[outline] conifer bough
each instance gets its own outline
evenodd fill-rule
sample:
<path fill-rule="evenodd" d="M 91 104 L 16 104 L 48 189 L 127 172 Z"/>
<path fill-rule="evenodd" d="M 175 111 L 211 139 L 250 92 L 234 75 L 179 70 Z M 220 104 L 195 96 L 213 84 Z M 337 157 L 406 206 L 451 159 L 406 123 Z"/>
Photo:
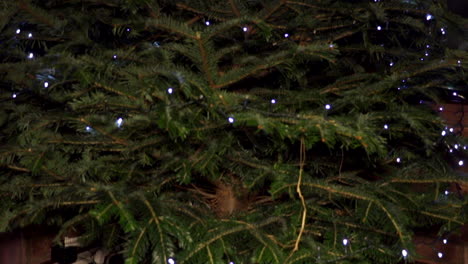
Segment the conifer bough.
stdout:
<path fill-rule="evenodd" d="M 461 212 L 467 205 L 456 195 L 444 195 L 443 191 L 451 184 L 467 182 L 451 169 L 452 164 L 460 160 L 464 150 L 448 155 L 448 148 L 458 140 L 453 133 L 441 138 L 444 126 L 434 110 L 445 87 L 466 82 L 464 70 L 467 53 L 446 48 L 446 33 L 466 21 L 446 11 L 443 1 L 311 1 L 305 0 L 243 1 L 83 0 L 0 1 L 0 70 L 1 74 L 0 135 L 0 232 L 35 224 L 60 227 L 59 240 L 72 230 L 81 234 L 83 244 L 91 244 L 123 254 L 127 263 L 326 263 L 395 263 L 403 259 L 414 260 L 415 253 L 411 238 L 416 230 L 440 230 L 441 234 L 454 230 L 466 220 Z"/>

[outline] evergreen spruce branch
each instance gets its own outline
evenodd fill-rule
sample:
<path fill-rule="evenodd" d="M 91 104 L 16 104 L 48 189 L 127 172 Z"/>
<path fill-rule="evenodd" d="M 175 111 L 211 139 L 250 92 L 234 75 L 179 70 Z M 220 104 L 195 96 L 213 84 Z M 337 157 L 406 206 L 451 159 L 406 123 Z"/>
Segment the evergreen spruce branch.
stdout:
<path fill-rule="evenodd" d="M 208 244 L 206 248 L 207 249 L 209 260 L 209 261 L 211 264 L 215 264 L 213 257 L 213 254 L 211 252 L 210 247 Z"/>
<path fill-rule="evenodd" d="M 227 156 L 226 158 L 232 161 L 246 165 L 252 168 L 260 169 L 264 170 L 268 172 L 272 172 L 271 166 L 259 164 L 243 159 L 239 157 Z"/>
<path fill-rule="evenodd" d="M 114 144 L 125 145 L 123 146 L 128 146 L 128 142 L 126 142 L 126 140 L 119 138 L 116 137 L 106 132 L 105 130 L 93 125 L 86 119 L 82 117 L 77 120 L 89 126 L 93 127 L 93 129 L 106 136 L 107 137 L 111 138 L 114 142 Z"/>
<path fill-rule="evenodd" d="M 212 26 L 210 26 L 210 28 L 203 32 L 202 38 L 204 41 L 208 41 L 216 37 L 224 34 L 232 28 L 241 26 L 246 23 L 262 23 L 262 21 L 257 18 L 250 16 L 242 16 L 242 17 L 231 19 L 225 22 Z"/>
<path fill-rule="evenodd" d="M 233 69 L 228 72 L 219 80 L 221 83 L 214 84 L 209 86 L 215 89 L 221 89 L 233 84 L 237 83 L 242 80 L 254 75 L 261 71 L 268 69 L 273 68 L 286 62 L 288 60 L 285 55 L 290 55 L 289 52 L 283 52 L 278 55 L 276 54 L 266 59 L 267 63 L 253 66 L 247 67 L 240 69 Z M 272 59 L 277 59 L 275 60 Z"/>
<path fill-rule="evenodd" d="M 263 231 L 262 233 L 259 229 L 259 226 L 256 224 L 251 224 L 251 223 L 239 220 L 231 220 L 231 221 L 245 225 L 248 227 L 248 231 L 270 251 L 276 261 L 276 263 L 280 263 L 280 259 L 282 256 L 281 252 L 276 246 L 276 240 L 269 238 L 272 236 L 270 235 L 265 235 Z M 283 222 L 281 218 L 277 220 L 275 221 L 278 221 Z M 266 239 L 272 242 L 274 244 L 270 244 Z"/>
<path fill-rule="evenodd" d="M 287 1 L 285 0 L 278 0 L 278 4 L 276 4 L 273 8 L 269 8 L 269 11 L 268 8 L 264 8 L 264 10 L 267 10 L 267 13 L 261 18 L 266 21 L 267 20 L 284 5 L 285 5 Z"/>
<path fill-rule="evenodd" d="M 367 219 L 369 215 L 370 210 L 373 203 L 374 202 L 369 201 L 368 204 L 367 208 L 366 209 L 365 214 L 362 220 L 363 223 L 366 223 Z"/>
<path fill-rule="evenodd" d="M 214 51 L 214 53 L 215 54 L 209 55 L 213 57 L 213 61 L 218 62 L 225 56 L 232 53 L 241 51 L 242 47 L 241 45 L 234 45 L 227 47 Z"/>
<path fill-rule="evenodd" d="M 33 203 L 28 203 L 29 207 L 25 209 L 19 210 L 13 214 L 10 214 L 10 218 L 6 219 L 9 224 L 20 218 L 28 223 L 32 223 L 34 221 L 34 217 L 25 217 L 29 214 L 37 215 L 40 211 L 45 209 L 49 207 L 58 208 L 56 207 L 71 206 L 79 206 L 84 205 L 86 206 L 99 204 L 102 200 L 79 200 L 77 201 L 53 201 L 55 202 L 40 201 Z"/>
<path fill-rule="evenodd" d="M 349 198 L 367 201 L 372 202 L 380 208 L 391 222 L 395 229 L 402 243 L 406 243 L 407 241 L 403 228 L 400 225 L 394 215 L 390 212 L 388 208 L 382 204 L 379 200 L 373 197 L 369 196 L 364 196 L 366 195 L 355 193 L 352 189 L 328 184 L 323 184 L 318 181 L 316 183 L 308 182 L 302 184 L 308 187 L 320 189 L 325 191 L 331 194 L 334 194 Z M 286 184 L 281 187 L 275 190 L 271 190 L 271 194 L 274 195 L 282 190 L 287 188 L 291 188 L 294 184 Z"/>
<path fill-rule="evenodd" d="M 136 228 L 137 230 L 136 224 L 134 220 L 129 211 L 125 208 L 124 207 L 120 201 L 116 199 L 115 195 L 109 190 L 107 190 L 107 192 L 109 196 L 112 200 L 113 202 L 118 208 L 121 213 L 121 217 L 125 218 L 126 222 L 124 227 L 123 225 L 124 230 L 127 229 L 129 230 L 127 231 L 135 231 Z"/>
<path fill-rule="evenodd" d="M 59 175 L 56 173 L 47 168 L 45 165 L 42 165 L 41 168 L 41 170 L 45 172 L 49 175 L 53 177 L 53 178 L 61 181 L 65 180 L 67 179 L 60 175 Z M 38 160 L 39 162 L 39 159 Z"/>
<path fill-rule="evenodd" d="M 306 45 L 299 45 L 297 46 L 297 50 L 295 55 L 298 55 L 302 53 L 305 54 L 320 58 L 331 63 L 336 63 L 335 57 L 339 54 L 339 50 L 335 48 L 330 48 L 330 46 L 325 43 L 321 42 L 317 42 L 319 43 L 315 43 Z"/>
<path fill-rule="evenodd" d="M 121 104 L 115 103 L 106 102 L 104 103 L 100 103 L 84 105 L 83 104 L 78 106 L 77 104 L 74 105 L 74 109 L 77 110 L 95 109 L 122 109 L 137 110 L 141 110 L 141 107 L 139 106 L 125 104 Z"/>
<path fill-rule="evenodd" d="M 3 1 L 0 5 L 0 32 L 6 29 L 5 28 L 5 27 L 16 13 L 18 12 L 18 8 L 17 3 L 12 2 L 8 1 Z"/>
<path fill-rule="evenodd" d="M 66 180 L 63 177 L 53 172 L 43 165 L 42 164 L 41 169 L 49 175 L 58 180 Z M 13 170 L 18 171 L 29 173 L 32 173 L 32 170 L 25 168 L 13 165 L 7 165 L 6 167 Z"/>
<path fill-rule="evenodd" d="M 201 92 L 204 97 L 210 97 L 211 93 L 206 82 L 206 80 L 190 70 L 186 69 L 187 68 L 172 65 L 163 68 L 161 67 L 149 67 L 144 69 L 136 68 L 131 70 L 137 75 L 139 80 L 149 78 L 160 75 L 170 78 L 174 78 L 175 73 L 179 73 L 183 76 L 185 81 L 189 84 L 194 86 Z M 156 92 L 151 94 L 161 100 L 165 100 L 166 97 Z"/>
<path fill-rule="evenodd" d="M 352 253 L 342 254 L 337 254 L 336 252 L 332 251 L 328 251 L 329 256 L 330 255 L 335 257 L 334 258 L 321 260 L 317 258 L 317 252 L 303 251 L 301 251 L 295 254 L 294 258 L 290 260 L 291 261 L 287 263 L 297 263 L 295 262 L 304 263 L 309 263 L 303 261 L 309 259 L 313 259 L 314 263 L 315 264 L 322 264 L 335 263 L 337 262 L 342 263 L 341 261 L 348 259 L 352 259 L 356 256 L 359 256 L 361 252 L 362 253 L 367 251 L 375 247 L 373 245 L 365 247 L 364 247 L 358 250 L 353 250 Z"/>
<path fill-rule="evenodd" d="M 447 222 L 451 222 L 456 223 L 460 225 L 462 225 L 466 224 L 464 221 L 460 220 L 457 219 L 457 217 L 453 218 L 442 215 L 436 214 L 431 212 L 423 211 L 418 211 L 418 213 L 429 216 L 435 218 L 436 218 L 447 221 Z M 408 209 L 404 209 L 402 210 L 406 210 Z"/>
<path fill-rule="evenodd" d="M 375 193 L 385 198 L 390 201 L 394 204 L 397 204 L 399 201 L 400 200 L 395 197 L 393 197 L 392 192 L 391 194 L 392 190 L 391 188 L 387 188 L 383 189 L 380 188 L 376 190 Z M 412 202 L 414 201 L 409 200 Z"/>
<path fill-rule="evenodd" d="M 42 183 L 40 184 L 32 184 L 20 185 L 17 187 L 24 188 L 44 188 L 61 187 L 66 187 L 73 186 L 73 184 L 71 183 Z"/>
<path fill-rule="evenodd" d="M 336 35 L 329 39 L 329 42 L 333 42 L 344 38 L 349 37 L 357 33 L 360 33 L 361 31 L 360 29 L 357 29 L 353 30 L 349 30 Z"/>
<path fill-rule="evenodd" d="M 412 207 L 417 208 L 418 204 L 417 202 L 408 195 L 406 193 L 396 190 L 398 189 L 392 188 L 387 188 L 381 192 L 383 193 L 381 194 L 385 194 L 387 191 L 390 192 L 394 193 L 402 197 L 408 202 L 409 202 L 414 206 Z M 407 204 L 406 202 L 404 203 Z"/>
<path fill-rule="evenodd" d="M 209 16 L 212 17 L 212 14 L 208 15 L 206 14 L 208 13 L 204 10 L 202 10 L 192 7 L 194 6 L 189 6 L 185 4 L 181 3 L 176 3 L 176 6 L 181 9 L 192 12 L 193 13 L 203 16 Z M 216 16 L 215 19 L 219 21 L 227 20 L 226 19 L 226 18 L 221 16 Z"/>
<path fill-rule="evenodd" d="M 173 19 L 168 16 L 164 15 L 161 14 L 157 19 L 149 19 L 146 23 L 146 27 L 153 28 L 159 30 L 164 30 L 169 32 L 174 33 L 180 36 L 185 37 L 189 39 L 195 39 L 196 37 L 195 33 L 189 26 L 182 22 L 177 21 Z"/>
<path fill-rule="evenodd" d="M 150 219 L 146 225 L 141 229 L 139 234 L 134 244 L 130 254 L 130 257 L 126 259 L 125 263 L 133 264 L 137 264 L 139 259 L 138 258 L 136 255 L 137 255 L 137 250 L 139 249 L 140 243 L 147 231 L 146 231 L 150 225 L 154 220 L 155 219 Z"/>
<path fill-rule="evenodd" d="M 90 214 L 100 223 L 104 222 L 104 220 L 103 220 L 105 216 L 115 205 L 116 204 L 110 203 L 108 205 L 98 212 L 95 212 L 98 210 L 93 210 L 95 211 Z"/>
<path fill-rule="evenodd" d="M 291 0 L 285 0 L 286 4 L 293 5 L 303 6 L 311 8 L 313 10 L 324 10 L 332 12 L 337 11 L 337 9 L 327 8 L 327 7 L 311 4 L 304 2 L 295 1 Z"/>
<path fill-rule="evenodd" d="M 232 12 L 238 17 L 241 17 L 241 14 L 239 10 L 236 5 L 235 0 L 228 0 L 231 7 Z"/>
<path fill-rule="evenodd" d="M 285 6 L 289 9 L 294 12 L 298 15 L 303 15 L 304 11 L 302 9 L 301 10 L 302 6 L 294 6 L 290 4 L 288 6 L 287 1 Z M 318 18 L 318 14 L 317 16 L 316 14 L 314 18 Z"/>
<path fill-rule="evenodd" d="M 281 218 L 277 217 L 270 217 L 263 221 L 255 224 L 255 225 L 245 222 L 230 220 L 229 221 L 233 223 L 237 223 L 238 225 L 222 231 L 217 233 L 213 236 L 212 235 L 205 241 L 200 243 L 193 249 L 187 252 L 183 258 L 180 262 L 181 264 L 185 263 L 196 254 L 207 246 L 220 239 L 226 236 L 243 231 L 260 228 L 264 226 L 269 225 L 275 222 L 282 222 Z M 228 221 L 227 219 L 223 221 Z"/>
<path fill-rule="evenodd" d="M 346 28 L 353 27 L 355 26 L 351 23 L 352 24 L 347 24 L 329 25 L 315 28 L 313 29 L 317 32 L 324 31 L 336 30 Z"/>
<path fill-rule="evenodd" d="M 196 213 L 200 213 L 200 211 L 195 212 L 191 211 L 195 208 L 194 207 L 186 208 L 187 207 L 181 205 L 179 201 L 173 200 L 168 200 L 168 202 L 172 202 L 172 204 L 173 204 L 177 206 L 174 206 L 174 210 L 178 211 L 187 215 L 196 220 L 196 221 L 191 222 L 189 226 L 188 227 L 190 230 L 194 226 L 198 224 L 200 224 L 205 227 L 207 226 L 206 220 L 197 215 Z M 203 212 L 204 214 L 207 212 Z"/>
<path fill-rule="evenodd" d="M 375 204 L 386 214 L 388 218 L 392 223 L 396 231 L 401 242 L 404 244 L 408 243 L 409 238 L 407 233 L 405 229 L 404 231 L 404 226 L 401 226 L 406 223 L 404 223 L 400 224 L 395 214 L 392 214 L 388 207 L 384 206 L 383 204 L 378 201 L 374 201 Z"/>
<path fill-rule="evenodd" d="M 159 217 L 157 216 L 155 211 L 153 207 L 146 198 L 142 195 L 141 194 L 140 198 L 151 213 L 151 218 L 155 224 L 158 230 L 159 240 L 159 244 L 162 248 L 161 247 L 161 252 L 163 256 L 163 259 L 166 260 L 167 258 L 166 254 L 167 250 L 165 246 L 166 244 L 165 240 L 163 236 L 163 230 L 162 230 Z"/>
<path fill-rule="evenodd" d="M 63 140 L 51 140 L 46 142 L 46 143 L 51 144 L 58 144 L 77 145 L 114 145 L 117 143 L 113 141 L 112 142 L 100 141 L 81 141 Z"/>
<path fill-rule="evenodd" d="M 200 16 L 212 18 L 215 21 L 219 21 L 224 22 L 232 19 L 233 14 L 232 14 L 231 10 L 227 11 L 221 10 L 211 6 L 210 5 L 209 10 L 198 8 L 181 3 L 177 3 L 176 6 L 181 9 L 184 10 L 189 11 Z"/>
<path fill-rule="evenodd" d="M 94 85 L 95 87 L 100 88 L 107 91 L 123 96 L 127 97 L 128 98 L 137 101 L 135 100 L 139 100 L 134 96 L 130 95 L 116 89 L 105 85 L 97 82 L 95 82 Z"/>
<path fill-rule="evenodd" d="M 63 206 L 69 206 L 86 205 L 93 205 L 98 204 L 102 201 L 100 200 L 86 200 L 82 201 L 65 201 L 54 204 L 50 204 L 49 206 L 56 206 L 54 205 Z"/>
<path fill-rule="evenodd" d="M 405 78 L 414 77 L 420 75 L 424 73 L 428 73 L 432 71 L 435 71 L 439 69 L 453 68 L 458 66 L 457 60 L 453 59 L 449 59 L 442 62 L 435 62 L 424 67 L 421 67 L 417 70 L 410 70 L 414 68 L 415 67 L 407 68 L 404 75 L 400 76 L 400 78 Z"/>
<path fill-rule="evenodd" d="M 47 13 L 42 10 L 32 6 L 29 2 L 31 2 L 27 0 L 18 0 L 18 7 L 22 10 L 26 12 L 35 20 L 40 23 L 48 26 L 52 28 L 56 28 L 58 23 L 59 26 L 61 24 L 56 22 L 60 21 L 59 20 Z"/>
<path fill-rule="evenodd" d="M 199 33 L 197 33 L 196 36 L 195 40 L 198 46 L 200 56 L 202 65 L 202 71 L 209 85 L 212 87 L 215 85 L 212 74 L 212 69 L 211 71 L 212 66 L 210 62 L 209 64 L 208 57 L 208 55 L 203 42 Z"/>
<path fill-rule="evenodd" d="M 425 184 L 432 183 L 430 184 L 443 183 L 455 183 L 464 182 L 468 183 L 468 180 L 461 178 L 437 178 L 427 179 L 407 178 L 394 178 L 381 184 L 383 186 L 393 183 L 402 183 L 421 184 Z"/>
<path fill-rule="evenodd" d="M 7 165 L 7 168 L 17 171 L 30 173 L 31 171 L 29 169 L 17 166 L 11 165 Z"/>
<path fill-rule="evenodd" d="M 132 147 L 127 150 L 130 152 L 134 152 L 141 149 L 151 146 L 159 144 L 164 141 L 163 140 L 162 138 L 155 138 L 153 139 L 144 140 L 137 144 L 133 145 Z"/>

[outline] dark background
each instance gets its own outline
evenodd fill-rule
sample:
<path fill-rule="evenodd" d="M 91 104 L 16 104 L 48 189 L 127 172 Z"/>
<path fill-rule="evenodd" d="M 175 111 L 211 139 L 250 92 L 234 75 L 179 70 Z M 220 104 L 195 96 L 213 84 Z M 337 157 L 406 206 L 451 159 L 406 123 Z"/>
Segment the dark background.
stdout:
<path fill-rule="evenodd" d="M 468 0 L 447 0 L 449 8 L 452 12 L 456 13 L 465 17 L 468 17 Z"/>

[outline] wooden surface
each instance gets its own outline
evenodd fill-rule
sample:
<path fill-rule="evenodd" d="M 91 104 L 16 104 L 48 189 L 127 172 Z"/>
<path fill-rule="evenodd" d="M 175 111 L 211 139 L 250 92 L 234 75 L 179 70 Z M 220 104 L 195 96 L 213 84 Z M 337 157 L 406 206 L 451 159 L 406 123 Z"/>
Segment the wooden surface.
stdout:
<path fill-rule="evenodd" d="M 0 234 L 0 264 L 40 264 L 50 260 L 50 250 L 55 233 L 53 231 L 38 227 L 35 227 L 10 233 L 4 233 Z"/>

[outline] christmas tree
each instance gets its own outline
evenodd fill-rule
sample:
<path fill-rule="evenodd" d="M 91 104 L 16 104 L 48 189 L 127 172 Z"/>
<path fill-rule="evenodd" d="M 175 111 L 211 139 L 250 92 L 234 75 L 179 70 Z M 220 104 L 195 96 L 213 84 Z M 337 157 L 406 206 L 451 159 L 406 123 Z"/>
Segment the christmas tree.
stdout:
<path fill-rule="evenodd" d="M 450 184 L 468 180 L 456 174 L 452 168 L 463 165 L 463 143 L 439 117 L 437 104 L 449 96 L 456 100 L 460 95 L 448 89 L 465 83 L 466 52 L 447 48 L 446 36 L 466 21 L 448 12 L 443 1 L 393 0 L 274 0 L 270 1 L 162 0 L 2 0 L 0 11 L 0 58 L 1 62 L 0 147 L 0 231 L 38 224 L 60 226 L 59 239 L 72 230 L 79 233 L 83 244 L 94 244 L 123 254 L 127 263 L 394 263 L 417 258 L 411 238 L 416 229 L 437 228 L 442 235 L 465 223 L 466 199 L 444 192 Z"/>

